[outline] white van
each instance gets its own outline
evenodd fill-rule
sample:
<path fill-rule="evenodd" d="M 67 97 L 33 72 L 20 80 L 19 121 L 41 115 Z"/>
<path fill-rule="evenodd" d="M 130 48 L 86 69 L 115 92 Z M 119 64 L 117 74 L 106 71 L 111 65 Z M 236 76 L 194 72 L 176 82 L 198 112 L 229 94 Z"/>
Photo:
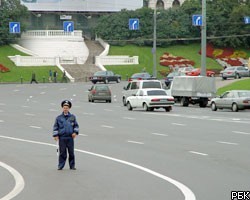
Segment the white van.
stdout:
<path fill-rule="evenodd" d="M 123 91 L 123 95 L 122 100 L 124 106 L 126 106 L 126 103 L 127 97 L 134 95 L 135 95 L 138 90 L 139 89 L 152 88 L 156 88 L 163 89 L 163 87 L 161 81 L 157 80 L 136 80 L 129 82 L 127 86 L 123 88 L 126 91 Z"/>

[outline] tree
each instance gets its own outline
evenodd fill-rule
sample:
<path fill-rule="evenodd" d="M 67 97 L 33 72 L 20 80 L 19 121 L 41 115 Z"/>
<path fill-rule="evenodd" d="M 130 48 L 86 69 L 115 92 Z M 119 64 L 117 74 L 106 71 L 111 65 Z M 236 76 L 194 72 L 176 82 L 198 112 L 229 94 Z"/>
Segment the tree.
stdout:
<path fill-rule="evenodd" d="M 20 36 L 21 35 L 15 34 L 10 34 L 9 31 L 9 22 L 21 22 L 21 28 L 23 31 L 25 27 L 26 26 L 22 23 L 24 18 L 28 16 L 28 10 L 25 6 L 21 5 L 19 0 L 2 0 L 2 3 L 0 7 L 0 45 L 4 45 L 9 44 L 15 40 L 16 38 Z"/>

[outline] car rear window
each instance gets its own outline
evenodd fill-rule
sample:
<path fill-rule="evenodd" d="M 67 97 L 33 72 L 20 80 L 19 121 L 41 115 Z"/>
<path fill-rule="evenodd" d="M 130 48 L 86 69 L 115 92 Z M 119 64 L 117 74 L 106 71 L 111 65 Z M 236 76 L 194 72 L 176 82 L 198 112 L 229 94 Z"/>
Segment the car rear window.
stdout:
<path fill-rule="evenodd" d="M 147 91 L 148 96 L 155 96 L 162 95 L 166 95 L 166 92 L 162 90 L 149 90 L 151 91 Z"/>
<path fill-rule="evenodd" d="M 155 82 L 151 81 L 153 82 L 143 82 L 142 87 L 142 88 L 146 89 L 144 88 L 157 88 L 161 89 L 162 87 L 161 88 L 161 83 L 159 82 Z"/>
<path fill-rule="evenodd" d="M 239 97 L 249 97 L 250 99 L 250 92 L 246 92 L 248 91 L 244 92 L 238 92 Z"/>
<path fill-rule="evenodd" d="M 94 72 L 94 76 L 106 75 L 106 71 L 99 71 L 95 73 Z"/>
<path fill-rule="evenodd" d="M 95 88 L 97 89 L 95 90 L 100 91 L 108 91 L 110 89 L 106 86 L 99 86 Z"/>

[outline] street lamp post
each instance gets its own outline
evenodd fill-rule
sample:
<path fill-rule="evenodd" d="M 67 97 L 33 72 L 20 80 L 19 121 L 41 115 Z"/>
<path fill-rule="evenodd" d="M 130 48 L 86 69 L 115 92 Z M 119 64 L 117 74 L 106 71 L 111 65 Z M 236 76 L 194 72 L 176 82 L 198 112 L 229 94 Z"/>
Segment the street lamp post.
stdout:
<path fill-rule="evenodd" d="M 201 35 L 202 39 L 201 44 L 201 52 L 202 50 L 201 59 L 201 74 L 202 76 L 206 76 L 206 42 L 207 38 L 206 31 L 206 0 L 202 0 L 202 23 L 201 30 L 202 28 Z"/>
<path fill-rule="evenodd" d="M 156 3 L 154 9 L 153 24 L 153 47 L 152 51 L 153 55 L 153 76 L 155 77 L 157 76 L 156 67 L 156 13 L 157 15 L 156 10 Z"/>

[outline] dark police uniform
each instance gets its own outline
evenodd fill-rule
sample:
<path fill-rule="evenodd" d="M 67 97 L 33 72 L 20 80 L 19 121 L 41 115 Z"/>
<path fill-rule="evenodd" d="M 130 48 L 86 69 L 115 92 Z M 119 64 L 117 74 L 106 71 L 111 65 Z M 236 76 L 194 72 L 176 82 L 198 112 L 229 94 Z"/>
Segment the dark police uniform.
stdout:
<path fill-rule="evenodd" d="M 69 112 L 66 116 L 63 112 L 61 115 L 57 116 L 53 127 L 53 137 L 59 137 L 59 159 L 58 168 L 59 170 L 63 169 L 64 166 L 67 158 L 67 151 L 68 149 L 69 159 L 69 163 L 70 169 L 75 169 L 75 165 L 74 146 L 74 139 L 72 136 L 73 133 L 76 133 L 78 136 L 79 130 L 79 126 L 76 119 L 75 115 L 74 115 Z M 72 103 L 66 100 L 61 103 L 62 108 L 65 105 L 69 106 L 70 109 L 71 107 Z"/>

